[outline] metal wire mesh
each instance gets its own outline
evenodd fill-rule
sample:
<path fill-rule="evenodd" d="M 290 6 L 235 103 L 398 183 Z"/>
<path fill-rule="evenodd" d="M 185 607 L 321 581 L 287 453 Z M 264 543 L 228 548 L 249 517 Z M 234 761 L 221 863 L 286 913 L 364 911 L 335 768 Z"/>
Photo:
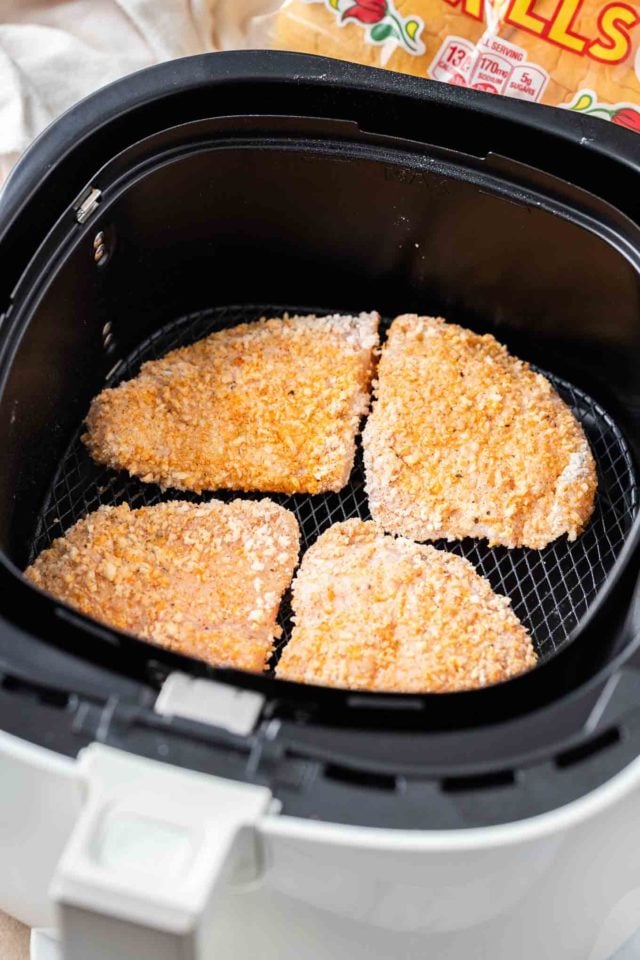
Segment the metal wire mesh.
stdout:
<path fill-rule="evenodd" d="M 541 659 L 546 659 L 562 646 L 603 584 L 623 545 L 637 509 L 637 489 L 631 456 L 616 423 L 592 398 L 571 384 L 543 371 L 582 423 L 598 465 L 599 489 L 594 515 L 585 533 L 571 544 L 564 537 L 542 550 L 490 548 L 485 542 L 469 539 L 453 543 L 438 541 L 434 545 L 468 558 L 479 572 L 488 578 L 495 590 L 511 597 L 514 611 L 531 632 Z M 74 436 L 54 478 L 36 528 L 31 551 L 33 558 L 71 525 L 100 505 L 127 502 L 133 508 L 175 498 L 197 501 L 214 497 L 226 500 L 246 495 L 223 491 L 204 496 L 164 490 L 94 464 L 81 441 L 81 427 Z M 156 332 L 110 372 L 107 385 L 111 386 L 136 374 L 141 364 L 222 328 L 285 312 L 282 306 L 243 306 L 209 309 L 184 317 Z M 354 517 L 369 519 L 361 452 L 359 448 L 349 484 L 337 494 L 288 496 L 276 494 L 271 498 L 295 512 L 301 528 L 303 551 L 331 524 Z M 283 637 L 275 657 L 290 636 L 290 603 L 286 596 L 280 609 Z"/>

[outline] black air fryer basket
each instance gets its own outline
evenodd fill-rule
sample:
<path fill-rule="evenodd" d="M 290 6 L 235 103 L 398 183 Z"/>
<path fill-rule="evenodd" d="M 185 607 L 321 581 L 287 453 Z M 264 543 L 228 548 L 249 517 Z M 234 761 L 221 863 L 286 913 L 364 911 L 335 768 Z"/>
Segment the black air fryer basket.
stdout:
<path fill-rule="evenodd" d="M 72 756 L 94 739 L 170 762 L 270 785 L 287 814 L 385 826 L 444 827 L 501 822 L 547 810 L 602 782 L 637 755 L 640 739 L 639 616 L 634 599 L 639 553 L 637 474 L 640 440 L 640 138 L 598 120 L 346 64 L 291 54 L 247 53 L 191 58 L 147 70 L 107 88 L 76 107 L 41 136 L 11 177 L 0 203 L 0 437 L 0 727 Z M 468 558 L 512 604 L 533 635 L 541 663 L 523 677 L 483 690 L 446 695 L 402 696 L 331 690 L 209 667 L 97 624 L 37 591 L 18 572 L 56 537 L 100 503 L 140 505 L 179 496 L 93 464 L 79 438 L 89 402 L 101 389 L 135 375 L 141 363 L 218 329 L 286 310 L 310 312 L 378 310 L 389 320 L 400 311 L 437 315 L 494 335 L 547 375 L 585 427 L 598 466 L 599 490 L 594 518 L 574 544 L 563 538 L 541 551 L 492 548 L 471 539 L 447 547 Z M 166 676 L 176 669 L 261 693 L 264 700 L 256 729 L 246 738 L 219 728 L 154 714 L 153 702 Z M 306 548 L 335 521 L 368 516 L 360 453 L 349 484 L 339 495 L 274 497 L 298 516 Z M 281 614 L 286 643 L 290 614 L 285 601 Z"/>

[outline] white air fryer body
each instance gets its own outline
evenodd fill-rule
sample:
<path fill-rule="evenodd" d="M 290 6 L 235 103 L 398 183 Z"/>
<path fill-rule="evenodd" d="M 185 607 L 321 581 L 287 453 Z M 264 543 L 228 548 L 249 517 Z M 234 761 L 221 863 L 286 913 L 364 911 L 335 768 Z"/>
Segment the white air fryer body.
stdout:
<path fill-rule="evenodd" d="M 267 811 L 254 819 L 252 844 L 236 840 L 244 850 L 215 897 L 215 907 L 206 922 L 206 942 L 197 958 L 227 957 L 242 960 L 259 956 L 267 960 L 386 960 L 390 958 L 454 960 L 561 958 L 565 960 L 608 960 L 635 934 L 640 914 L 640 759 L 589 795 L 555 811 L 517 823 L 479 829 L 443 831 L 406 831 L 348 827 L 302 820 Z M 139 767 L 139 779 L 130 778 L 130 789 L 144 782 L 150 768 L 217 787 L 216 778 L 174 769 L 94 744 L 74 762 L 3 733 L 0 738 L 0 762 L 3 772 L 3 816 L 0 827 L 3 867 L 0 873 L 0 907 L 34 927 L 58 929 L 62 910 L 53 899 L 61 861 L 94 785 L 97 771 L 114 758 Z M 138 868 L 148 881 L 148 920 L 155 923 L 154 887 L 163 872 L 170 873 L 173 856 L 166 844 L 159 852 L 138 839 Z M 120 957 L 108 927 L 95 923 L 95 958 Z M 194 801 L 174 839 L 199 836 L 198 804 Z M 136 932 L 140 960 L 145 956 L 149 931 L 140 927 Z M 151 821 L 157 817 L 161 799 L 149 793 L 147 813 Z M 127 808 L 128 787 L 108 809 Z M 176 888 L 189 881 L 187 876 L 177 876 Z"/>

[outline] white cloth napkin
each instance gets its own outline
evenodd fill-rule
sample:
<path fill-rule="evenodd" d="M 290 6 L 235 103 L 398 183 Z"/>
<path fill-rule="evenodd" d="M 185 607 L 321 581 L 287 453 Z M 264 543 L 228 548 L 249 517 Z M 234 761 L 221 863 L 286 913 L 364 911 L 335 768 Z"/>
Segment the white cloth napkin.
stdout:
<path fill-rule="evenodd" d="M 0 185 L 20 153 L 47 124 L 68 107 L 97 88 L 125 74 L 156 62 L 214 49 L 212 15 L 217 0 L 0 0 Z M 241 8 L 246 0 L 235 0 Z"/>
<path fill-rule="evenodd" d="M 287 0 L 0 0 L 0 187 L 17 158 L 35 136 L 57 116 L 75 102 L 99 87 L 133 71 L 160 61 L 215 50 L 256 48 L 268 45 L 268 36 L 274 13 Z"/>

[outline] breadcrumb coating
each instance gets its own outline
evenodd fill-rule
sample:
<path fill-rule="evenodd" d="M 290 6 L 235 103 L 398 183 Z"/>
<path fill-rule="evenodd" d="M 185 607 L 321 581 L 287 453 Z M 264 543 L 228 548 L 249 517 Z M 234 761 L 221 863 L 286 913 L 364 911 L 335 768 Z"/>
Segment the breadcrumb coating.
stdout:
<path fill-rule="evenodd" d="M 168 648 L 212 663 L 255 671 L 263 671 L 280 631 L 276 621 L 282 594 L 290 583 L 299 552 L 299 529 L 294 514 L 268 500 L 252 501 L 237 500 L 227 503 L 216 501 L 199 505 L 178 501 L 132 510 L 125 504 L 115 507 L 103 506 L 77 523 L 38 557 L 26 571 L 27 578 L 39 587 L 96 620 Z"/>
<path fill-rule="evenodd" d="M 575 541 L 592 514 L 597 486 L 596 465 L 581 425 L 544 376 L 533 371 L 528 364 L 514 357 L 491 334 L 480 335 L 438 318 L 403 315 L 394 320 L 381 356 L 372 411 L 363 434 L 366 486 L 372 518 L 389 531 L 421 541 L 437 539 L 485 538 L 494 546 L 542 548 L 565 533 Z"/>
<path fill-rule="evenodd" d="M 137 377 L 112 389 L 105 389 L 91 404 L 84 441 L 96 461 L 166 487 L 196 491 L 223 489 L 311 494 L 340 490 L 347 482 L 353 465 L 356 436 L 362 416 L 368 411 L 374 351 L 378 343 L 378 313 L 362 313 L 357 316 L 296 316 L 261 320 L 216 332 L 196 343 L 144 364 Z"/>
<path fill-rule="evenodd" d="M 306 553 L 293 584 L 294 631 L 276 669 L 278 678 L 359 690 L 406 692 L 450 692 L 487 686 L 520 674 L 536 664 L 536 656 L 528 633 L 512 611 L 509 598 L 495 594 L 487 580 L 478 575 L 467 559 L 399 537 L 388 536 L 372 522 L 351 520 L 331 526 Z"/>

